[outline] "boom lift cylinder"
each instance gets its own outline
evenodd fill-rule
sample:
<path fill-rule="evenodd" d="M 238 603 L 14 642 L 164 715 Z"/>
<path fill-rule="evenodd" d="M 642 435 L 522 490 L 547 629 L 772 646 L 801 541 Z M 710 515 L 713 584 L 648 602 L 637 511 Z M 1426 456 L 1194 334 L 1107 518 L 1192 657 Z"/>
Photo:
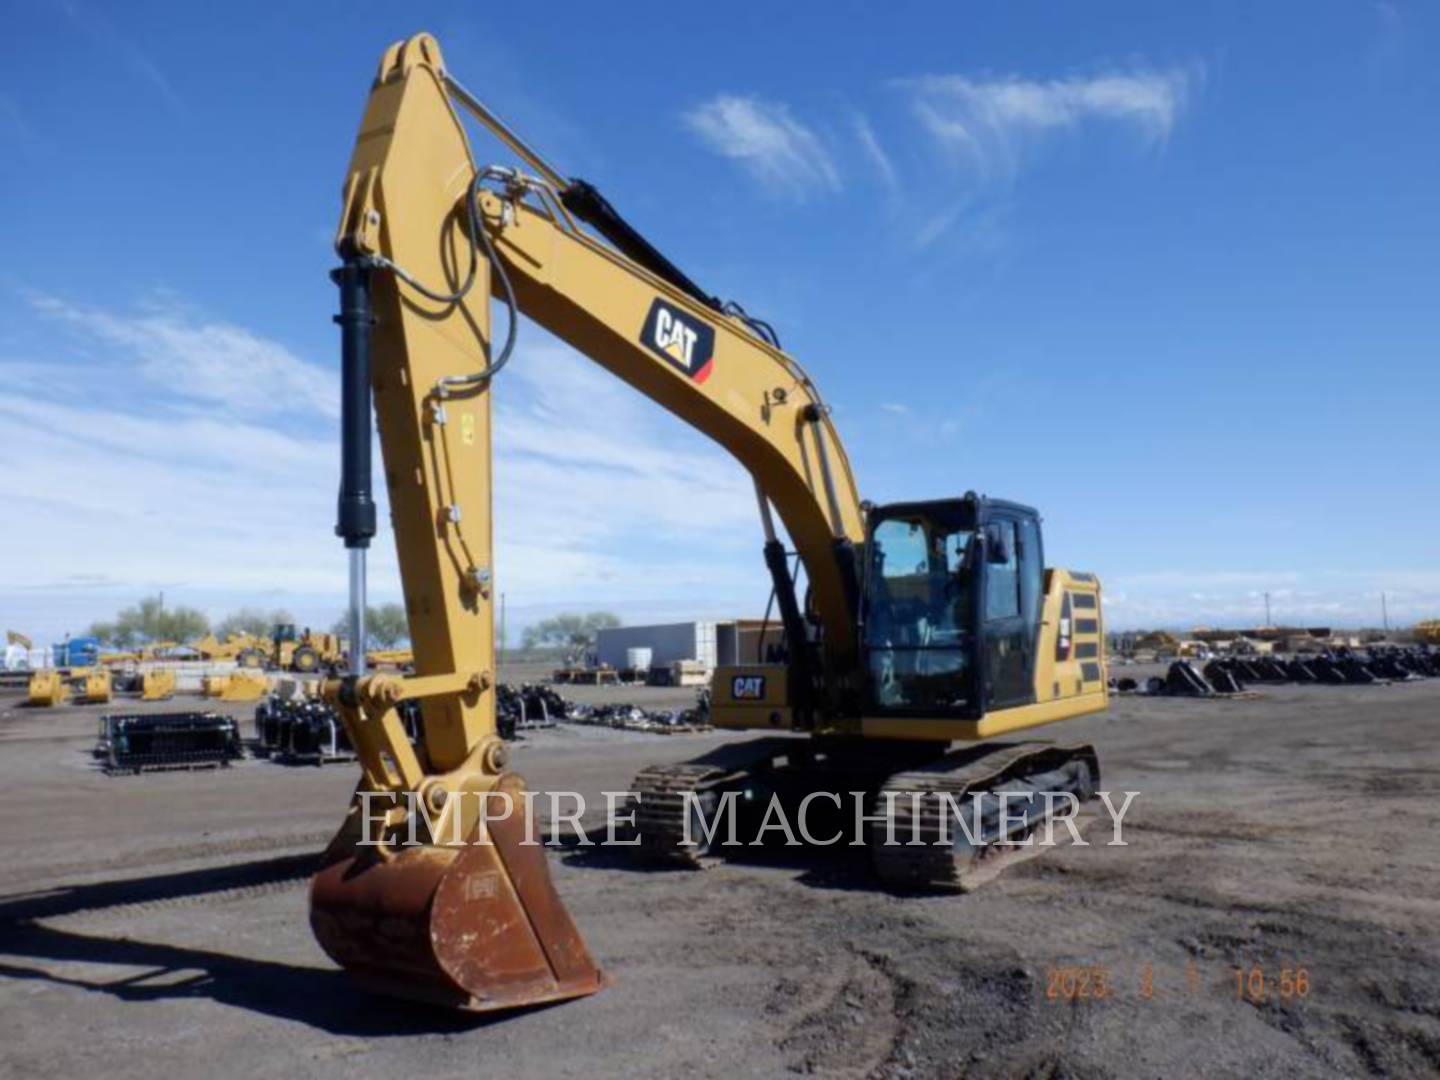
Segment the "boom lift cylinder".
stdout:
<path fill-rule="evenodd" d="M 371 336 L 374 319 L 371 302 L 371 269 L 361 258 L 351 257 L 331 275 L 340 288 L 340 312 L 334 320 L 341 326 L 342 375 L 341 404 L 342 467 L 335 533 L 342 538 L 349 553 L 349 622 L 351 674 L 358 676 L 365 673 L 366 551 L 376 529 L 376 514 L 372 491 L 371 440 Z"/>

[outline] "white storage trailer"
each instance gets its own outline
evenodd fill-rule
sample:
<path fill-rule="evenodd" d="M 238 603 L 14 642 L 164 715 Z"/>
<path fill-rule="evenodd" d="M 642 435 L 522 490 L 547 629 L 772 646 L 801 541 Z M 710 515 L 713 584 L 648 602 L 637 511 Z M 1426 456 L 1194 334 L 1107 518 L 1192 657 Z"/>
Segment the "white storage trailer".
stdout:
<path fill-rule="evenodd" d="M 651 668 L 666 668 L 678 661 L 697 661 L 707 669 L 735 663 L 738 656 L 738 629 L 736 621 L 696 621 L 690 622 L 600 629 L 597 633 L 595 652 L 598 663 L 618 669 L 628 668 L 631 650 L 649 649 Z"/>

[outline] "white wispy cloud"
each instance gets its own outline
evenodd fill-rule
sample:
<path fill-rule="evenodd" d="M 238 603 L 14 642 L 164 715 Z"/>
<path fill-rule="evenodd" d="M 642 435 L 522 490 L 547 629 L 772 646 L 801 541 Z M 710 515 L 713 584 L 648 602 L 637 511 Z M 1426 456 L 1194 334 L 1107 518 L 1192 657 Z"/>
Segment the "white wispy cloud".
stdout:
<path fill-rule="evenodd" d="M 548 550 L 565 552 L 577 565 L 593 554 L 621 553 L 637 542 L 672 562 L 688 562 L 692 567 L 686 578 L 705 573 L 706 556 L 753 547 L 757 521 L 752 483 L 736 461 L 670 415 L 564 345 L 538 338 L 516 359 L 511 385 L 496 384 L 497 526 L 521 544 L 541 541 Z M 549 524 L 524 541 L 528 523 L 553 522 L 557 514 L 566 522 L 561 530 Z M 637 569 L 636 582 L 649 589 L 652 576 Z"/>
<path fill-rule="evenodd" d="M 127 34 L 121 31 L 105 14 L 94 7 L 71 0 L 60 0 L 59 7 L 75 26 L 88 36 L 100 48 L 114 55 L 121 65 L 152 86 L 171 109 L 178 114 L 184 112 L 184 103 L 168 78 L 145 50 Z"/>
<path fill-rule="evenodd" d="M 282 344 L 233 324 L 189 312 L 172 300 L 161 301 L 141 314 L 126 314 L 73 304 L 49 295 L 31 295 L 30 305 L 43 315 L 66 324 L 91 345 L 112 347 L 112 358 L 131 365 L 136 375 L 176 397 L 220 405 L 229 410 L 258 414 L 314 411 L 329 418 L 339 414 L 334 372 L 302 359 Z"/>
<path fill-rule="evenodd" d="M 287 607 L 311 625 L 328 625 L 344 605 L 345 558 L 332 529 L 339 454 L 331 422 L 334 374 L 327 376 L 324 399 L 302 395 L 296 415 L 197 402 L 187 389 L 156 374 L 131 387 L 117 374 L 153 336 L 129 324 L 146 319 L 78 305 L 86 323 L 111 332 L 88 334 L 82 354 L 0 361 L 0 504 L 7 512 L 0 538 L 0 603 L 8 622 L 41 638 L 75 630 L 158 587 L 175 603 L 200 603 L 216 615 L 244 603 Z M 497 588 L 508 595 L 514 631 L 527 619 L 565 607 L 613 607 L 629 620 L 756 614 L 767 596 L 751 481 L 727 454 L 527 321 L 516 358 L 495 384 L 495 567 Z M 1440 611 L 1440 570 L 1396 568 L 1383 573 L 1236 568 L 1135 572 L 1098 566 L 1111 627 L 1258 624 L 1269 591 L 1276 621 L 1351 626 L 1378 623 L 1382 589 L 1396 624 Z M 400 598 L 393 541 L 383 524 L 372 555 L 372 592 L 378 601 Z M 208 334 L 159 335 L 167 362 L 179 365 L 186 348 L 208 348 Z M 878 413 L 913 418 L 917 406 L 880 401 Z M 242 341 L 284 347 L 254 331 L 228 326 Z M 910 424 L 933 439 L 947 427 Z M 380 491 L 379 521 L 388 522 L 388 503 Z M 180 321 L 190 327 L 214 324 L 198 317 Z"/>
<path fill-rule="evenodd" d="M 1029 79 L 1014 75 L 983 79 L 960 74 L 924 76 L 901 81 L 911 95 L 911 105 L 928 134 L 964 154 L 986 159 L 998 151 L 1013 155 L 1018 141 L 1076 127 L 1095 120 L 1129 125 L 1148 142 L 1159 142 L 1168 137 L 1187 101 L 1195 75 L 1191 68 L 1174 68 L 1044 80 Z"/>
<path fill-rule="evenodd" d="M 872 126 L 864 113 L 856 111 L 851 114 L 851 123 L 857 140 L 864 155 L 874 168 L 883 185 L 893 194 L 900 189 L 898 172 L 891 159 L 881 144 Z"/>
<path fill-rule="evenodd" d="M 924 249 L 967 218 L 972 209 L 1003 194 L 1048 139 L 1101 124 L 1131 132 L 1147 148 L 1161 147 L 1169 138 L 1204 75 L 1201 66 L 1193 65 L 1160 69 L 1144 68 L 1086 76 L 1040 79 L 1013 74 L 994 76 L 939 74 L 895 80 L 894 85 L 904 94 L 909 111 L 948 167 L 952 191 L 914 228 L 914 247 Z"/>
<path fill-rule="evenodd" d="M 245 602 L 290 607 L 301 620 L 327 626 L 344 605 L 345 556 L 332 531 L 339 451 L 333 425 L 338 375 L 301 360 L 280 343 L 252 330 L 184 312 L 173 300 L 164 313 L 134 315 L 42 298 L 31 305 L 45 320 L 61 319 L 78 330 L 71 349 L 58 342 L 53 355 L 0 361 L 0 503 L 8 510 L 0 538 L 0 602 L 12 620 L 42 636 L 78 629 L 147 591 L 163 587 L 175 603 L 215 604 L 212 616 Z M 753 492 L 745 473 L 723 452 L 527 321 L 516 357 L 495 385 L 495 497 L 496 587 L 508 594 L 512 613 L 567 607 L 612 606 L 630 620 L 683 610 L 699 615 L 754 614 L 767 596 Z M 372 594 L 380 601 L 400 598 L 386 493 L 378 491 L 380 530 L 372 554 Z M 218 350 L 249 382 L 193 375 Z M 289 387 L 290 410 L 278 412 L 250 393 L 269 381 Z"/>
<path fill-rule="evenodd" d="M 799 199 L 818 193 L 840 191 L 840 175 L 820 136 L 795 118 L 787 105 L 746 96 L 720 95 L 681 114 L 683 122 L 715 153 L 735 162 L 769 193 Z"/>

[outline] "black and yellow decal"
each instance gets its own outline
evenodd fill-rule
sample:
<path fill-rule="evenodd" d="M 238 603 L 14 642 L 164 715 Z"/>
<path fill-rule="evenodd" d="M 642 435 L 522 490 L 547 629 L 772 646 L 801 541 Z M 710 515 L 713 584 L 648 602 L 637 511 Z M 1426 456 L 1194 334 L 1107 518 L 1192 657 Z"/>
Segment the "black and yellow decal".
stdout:
<path fill-rule="evenodd" d="M 766 692 L 766 681 L 764 676 L 750 675 L 737 675 L 732 678 L 731 689 L 732 700 L 764 700 Z"/>
<path fill-rule="evenodd" d="M 1063 595 L 1060 617 L 1060 621 L 1056 641 L 1055 661 L 1060 662 L 1068 661 L 1070 655 L 1072 634 L 1072 612 L 1071 593 L 1067 592 Z"/>
<path fill-rule="evenodd" d="M 714 328 L 658 298 L 652 304 L 641 332 L 641 342 L 650 350 L 698 383 L 703 383 L 712 372 L 714 357 L 715 333 Z"/>

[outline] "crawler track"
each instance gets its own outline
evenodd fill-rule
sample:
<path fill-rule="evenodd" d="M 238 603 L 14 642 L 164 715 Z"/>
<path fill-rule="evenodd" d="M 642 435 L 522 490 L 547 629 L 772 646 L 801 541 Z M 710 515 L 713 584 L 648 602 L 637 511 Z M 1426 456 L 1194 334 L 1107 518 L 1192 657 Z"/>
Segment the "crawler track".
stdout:
<path fill-rule="evenodd" d="M 968 891 L 990 880 L 1011 863 L 1038 853 L 1039 848 L 1014 844 L 1044 823 L 1049 807 L 1044 792 L 1069 792 L 1082 804 L 1093 796 L 1101 775 L 1094 747 L 1024 743 L 975 747 L 952 752 L 932 765 L 892 775 L 880 788 L 874 812 L 878 814 L 888 802 L 893 802 L 894 829 L 873 820 L 866 826 L 875 871 L 886 884 L 904 890 Z M 968 814 L 978 807 L 978 821 L 970 820 L 973 842 L 959 829 L 953 805 Z M 1010 799 L 1002 829 L 1002 792 L 1022 796 Z"/>
<path fill-rule="evenodd" d="M 889 755 L 842 744 L 823 745 L 803 740 L 764 739 L 724 747 L 692 762 L 647 767 L 637 775 L 632 788 L 640 797 L 634 805 L 639 857 L 645 862 L 700 869 L 716 861 L 701 824 L 718 827 L 717 811 L 726 792 L 742 792 L 762 806 L 771 792 L 785 794 L 791 807 L 810 791 L 869 792 L 869 822 L 866 827 L 874 867 L 881 880 L 891 888 L 965 891 L 995 877 L 1006 865 L 1044 849 L 996 841 L 1018 840 L 1044 823 L 1050 809 L 1045 793 L 1070 793 L 1082 804 L 1093 796 L 1100 774 L 1096 753 L 1091 745 L 1065 747 L 1039 743 L 983 744 L 950 751 L 920 745 L 895 747 Z M 952 800 L 964 813 L 980 815 L 968 837 L 955 822 Z M 873 820 L 893 803 L 893 822 Z"/>

